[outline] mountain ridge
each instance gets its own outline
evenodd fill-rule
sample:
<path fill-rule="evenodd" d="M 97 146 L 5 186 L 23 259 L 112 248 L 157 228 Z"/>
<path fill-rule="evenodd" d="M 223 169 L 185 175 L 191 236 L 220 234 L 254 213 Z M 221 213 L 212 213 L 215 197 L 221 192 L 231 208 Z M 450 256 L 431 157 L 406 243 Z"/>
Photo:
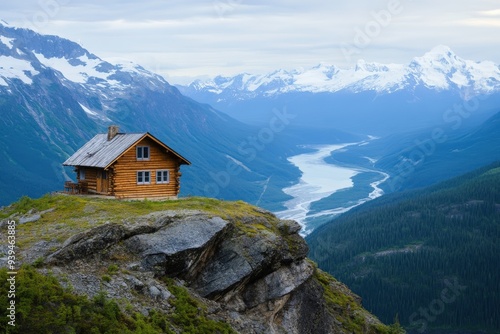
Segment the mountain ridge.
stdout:
<path fill-rule="evenodd" d="M 259 141 L 257 154 L 249 155 L 248 138 L 253 138 L 260 129 L 242 123 L 211 107 L 184 96 L 162 77 L 134 64 L 113 64 L 103 60 L 74 42 L 54 36 L 41 35 L 28 29 L 8 27 L 0 24 L 0 95 L 0 108 L 5 114 L 0 123 L 2 133 L 0 155 L 3 172 L 0 178 L 1 187 L 9 190 L 0 194 L 0 203 L 6 204 L 24 195 L 39 196 L 49 191 L 61 189 L 65 179 L 74 177 L 71 170 L 62 168 L 62 162 L 97 133 L 104 133 L 108 125 L 117 124 L 122 132 L 149 132 L 188 157 L 194 164 L 183 170 L 183 182 L 181 193 L 246 200 L 254 203 L 261 199 L 262 205 L 275 205 L 275 198 L 283 197 L 281 184 L 297 172 L 285 159 L 286 154 L 263 149 Z M 281 174 L 273 178 L 278 182 L 264 189 L 263 184 L 277 169 Z M 231 168 L 237 160 L 248 168 Z M 284 140 L 273 133 L 273 143 Z M 277 110 L 277 117 L 287 112 Z"/>
<path fill-rule="evenodd" d="M 418 86 L 439 90 L 457 90 L 466 99 L 481 94 L 496 92 L 500 91 L 500 67 L 490 61 L 477 62 L 460 58 L 447 46 L 439 45 L 420 57 L 415 57 L 409 64 L 383 64 L 361 60 L 353 67 L 346 69 L 325 63 L 320 64 L 308 69 L 298 69 L 287 71 L 282 69 L 259 75 L 245 73 L 227 77 L 220 76 L 207 80 L 197 80 L 188 85 L 178 87 L 188 95 L 201 92 L 217 95 L 222 99 L 227 99 L 226 95 L 234 98 L 245 99 L 258 96 L 272 96 L 291 92 L 332 93 L 343 91 L 357 92 L 366 91 L 374 91 L 378 93 L 389 93 Z"/>

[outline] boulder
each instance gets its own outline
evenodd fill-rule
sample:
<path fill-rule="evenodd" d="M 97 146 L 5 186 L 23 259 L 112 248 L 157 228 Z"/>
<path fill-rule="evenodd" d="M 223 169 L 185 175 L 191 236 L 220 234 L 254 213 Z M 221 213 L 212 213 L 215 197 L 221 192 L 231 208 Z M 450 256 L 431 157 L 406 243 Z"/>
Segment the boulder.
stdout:
<path fill-rule="evenodd" d="M 146 270 L 150 270 L 172 277 L 176 276 L 183 277 L 191 277 L 196 274 L 199 262 L 206 258 L 213 253 L 213 247 L 224 232 L 229 223 L 219 217 L 209 218 L 205 216 L 195 216 L 173 222 L 153 233 L 145 234 L 139 234 L 128 238 L 125 242 L 126 247 L 131 251 L 140 255 L 142 267 Z"/>
<path fill-rule="evenodd" d="M 284 296 L 292 292 L 305 282 L 313 275 L 314 269 L 313 265 L 305 260 L 303 260 L 297 263 L 293 263 L 287 266 L 284 266 L 264 277 L 251 284 L 246 287 L 243 293 L 243 299 L 247 308 L 252 308 L 258 305 Z"/>
<path fill-rule="evenodd" d="M 125 229 L 122 225 L 108 223 L 91 229 L 87 231 L 74 235 L 65 241 L 61 249 L 48 256 L 46 263 L 66 263 L 78 259 L 84 258 L 108 248 L 122 240 L 125 235 Z"/>

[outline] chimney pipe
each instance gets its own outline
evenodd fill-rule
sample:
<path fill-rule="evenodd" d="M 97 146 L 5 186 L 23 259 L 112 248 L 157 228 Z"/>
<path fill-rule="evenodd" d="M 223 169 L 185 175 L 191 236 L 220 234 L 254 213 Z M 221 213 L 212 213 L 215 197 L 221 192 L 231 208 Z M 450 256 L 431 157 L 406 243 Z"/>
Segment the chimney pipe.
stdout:
<path fill-rule="evenodd" d="M 108 131 L 107 140 L 109 141 L 111 140 L 118 134 L 119 128 L 117 125 L 112 125 L 108 127 Z"/>

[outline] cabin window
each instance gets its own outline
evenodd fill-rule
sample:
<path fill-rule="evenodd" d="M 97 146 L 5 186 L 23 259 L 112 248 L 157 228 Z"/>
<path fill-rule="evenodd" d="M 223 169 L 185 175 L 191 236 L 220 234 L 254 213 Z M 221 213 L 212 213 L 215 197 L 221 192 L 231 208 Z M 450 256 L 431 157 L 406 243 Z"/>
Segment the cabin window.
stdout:
<path fill-rule="evenodd" d="M 79 180 L 85 180 L 86 175 L 85 174 L 85 170 L 84 168 L 80 168 L 78 169 L 79 175 Z"/>
<path fill-rule="evenodd" d="M 156 183 L 159 184 L 164 184 L 169 183 L 170 179 L 169 174 L 170 174 L 168 170 L 157 170 L 156 173 Z"/>
<path fill-rule="evenodd" d="M 150 171 L 137 171 L 137 184 L 150 184 Z"/>
<path fill-rule="evenodd" d="M 141 161 L 144 160 L 149 160 L 150 158 L 150 153 L 149 146 L 137 146 L 136 152 L 137 160 Z"/>

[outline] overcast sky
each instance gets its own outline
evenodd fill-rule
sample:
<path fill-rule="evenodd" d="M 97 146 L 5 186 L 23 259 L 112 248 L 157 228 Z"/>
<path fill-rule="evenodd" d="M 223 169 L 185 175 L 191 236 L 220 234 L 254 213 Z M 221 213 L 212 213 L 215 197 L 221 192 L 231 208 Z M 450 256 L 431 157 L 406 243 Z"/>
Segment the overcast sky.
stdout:
<path fill-rule="evenodd" d="M 447 45 L 462 58 L 476 60 L 491 60 L 500 65 L 500 0 L 355 0 L 351 1 L 287 0 L 252 1 L 246 0 L 84 0 L 23 0 L 2 2 L 0 18 L 15 26 L 30 28 L 45 34 L 53 34 L 73 40 L 101 58 L 112 61 L 118 58 L 130 60 L 163 75 L 172 83 L 185 83 L 192 77 L 230 75 L 242 72 L 263 73 L 277 69 L 309 68 L 321 62 L 347 67 L 353 66 L 358 59 L 382 63 L 407 63 L 416 56 L 421 56 L 437 45 Z"/>

